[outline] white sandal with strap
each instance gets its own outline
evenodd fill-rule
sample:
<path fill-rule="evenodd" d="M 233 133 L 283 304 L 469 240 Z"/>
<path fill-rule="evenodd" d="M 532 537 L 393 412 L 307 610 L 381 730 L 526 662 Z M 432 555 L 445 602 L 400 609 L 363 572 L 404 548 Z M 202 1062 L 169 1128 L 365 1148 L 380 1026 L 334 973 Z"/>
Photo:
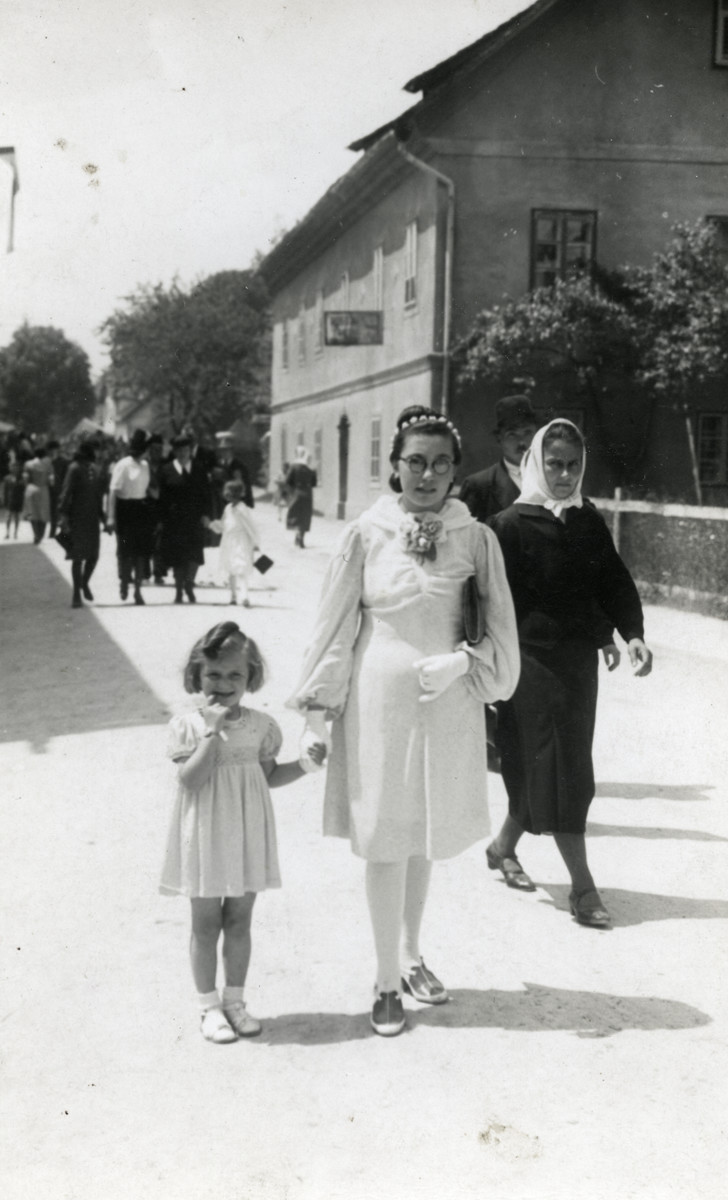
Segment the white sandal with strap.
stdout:
<path fill-rule="evenodd" d="M 200 1026 L 203 1037 L 209 1041 L 219 1044 L 235 1042 L 237 1038 L 237 1034 L 227 1020 L 221 1007 L 211 1007 L 202 1014 Z"/>

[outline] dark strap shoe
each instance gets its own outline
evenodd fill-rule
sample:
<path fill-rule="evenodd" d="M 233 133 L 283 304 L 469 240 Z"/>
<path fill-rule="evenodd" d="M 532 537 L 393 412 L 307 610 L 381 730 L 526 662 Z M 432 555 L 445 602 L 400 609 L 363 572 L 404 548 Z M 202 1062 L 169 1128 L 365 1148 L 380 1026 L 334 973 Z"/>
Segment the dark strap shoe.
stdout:
<path fill-rule="evenodd" d="M 611 919 L 596 889 L 591 889 L 580 894 L 572 891 L 569 897 L 570 911 L 578 923 L 595 928 L 608 928 L 611 924 Z"/>
<path fill-rule="evenodd" d="M 397 1036 L 406 1026 L 401 996 L 395 991 L 377 994 L 375 990 L 375 998 L 370 1019 L 371 1026 L 376 1033 L 382 1036 Z"/>
<path fill-rule="evenodd" d="M 422 1003 L 435 1004 L 445 1003 L 449 999 L 447 991 L 439 979 L 427 967 L 421 958 L 420 963 L 412 967 L 402 975 L 402 984 L 403 990 L 410 994 L 413 998 Z"/>
<path fill-rule="evenodd" d="M 531 892 L 536 890 L 536 886 L 530 878 L 524 871 L 515 855 L 499 855 L 492 843 L 485 851 L 488 867 L 492 870 L 500 870 L 508 887 Z"/>

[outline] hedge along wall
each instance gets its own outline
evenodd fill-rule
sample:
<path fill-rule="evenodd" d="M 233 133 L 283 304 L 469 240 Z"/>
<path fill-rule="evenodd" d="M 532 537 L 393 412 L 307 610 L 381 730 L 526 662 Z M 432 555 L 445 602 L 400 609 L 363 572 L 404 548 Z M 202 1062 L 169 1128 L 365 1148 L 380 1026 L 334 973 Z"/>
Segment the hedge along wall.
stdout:
<path fill-rule="evenodd" d="M 642 597 L 647 603 L 665 603 L 714 616 L 728 619 L 728 509 L 642 502 L 595 499 L 595 503 L 610 526 L 621 554 L 637 583 Z"/>

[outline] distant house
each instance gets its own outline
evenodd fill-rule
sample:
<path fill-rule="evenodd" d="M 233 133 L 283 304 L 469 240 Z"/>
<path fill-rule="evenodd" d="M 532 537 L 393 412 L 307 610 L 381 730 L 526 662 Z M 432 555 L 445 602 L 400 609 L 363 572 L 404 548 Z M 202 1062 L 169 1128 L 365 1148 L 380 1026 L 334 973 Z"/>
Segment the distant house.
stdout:
<path fill-rule="evenodd" d="M 359 158 L 267 256 L 262 267 L 274 298 L 273 391 L 270 457 L 273 474 L 302 442 L 313 452 L 319 474 L 317 505 L 328 514 L 352 517 L 387 487 L 389 444 L 397 413 L 405 404 L 421 402 L 449 411 L 464 433 L 465 472 L 494 460 L 497 451 L 491 435 L 494 395 L 453 386 L 450 352 L 479 311 L 597 261 L 605 267 L 645 263 L 668 241 L 672 224 L 711 215 L 728 230 L 728 0 L 538 0 L 517 17 L 405 85 L 422 98 L 393 121 L 352 144 Z M 665 407 L 655 415 L 639 482 L 666 499 L 696 501 L 686 417 Z M 689 419 L 705 504 L 728 504 L 728 395 L 718 387 L 696 398 Z M 593 447 L 588 484 L 593 494 L 609 494 L 616 481 L 607 457 L 600 453 L 597 414 L 577 412 Z M 326 314 L 380 313 L 359 322 Z M 535 396 L 563 408 L 574 398 Z M 365 340 L 356 345 L 358 324 L 368 330 Z"/>

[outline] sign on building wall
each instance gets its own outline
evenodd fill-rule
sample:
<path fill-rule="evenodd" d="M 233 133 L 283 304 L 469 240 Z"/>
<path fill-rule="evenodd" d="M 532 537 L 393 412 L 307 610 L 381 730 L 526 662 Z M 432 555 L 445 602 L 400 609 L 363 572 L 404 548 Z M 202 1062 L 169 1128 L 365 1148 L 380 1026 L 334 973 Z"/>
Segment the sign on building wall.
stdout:
<path fill-rule="evenodd" d="M 325 345 L 340 346 L 376 344 L 381 344 L 383 340 L 383 330 L 382 311 L 330 311 L 324 313 L 325 323 Z"/>

